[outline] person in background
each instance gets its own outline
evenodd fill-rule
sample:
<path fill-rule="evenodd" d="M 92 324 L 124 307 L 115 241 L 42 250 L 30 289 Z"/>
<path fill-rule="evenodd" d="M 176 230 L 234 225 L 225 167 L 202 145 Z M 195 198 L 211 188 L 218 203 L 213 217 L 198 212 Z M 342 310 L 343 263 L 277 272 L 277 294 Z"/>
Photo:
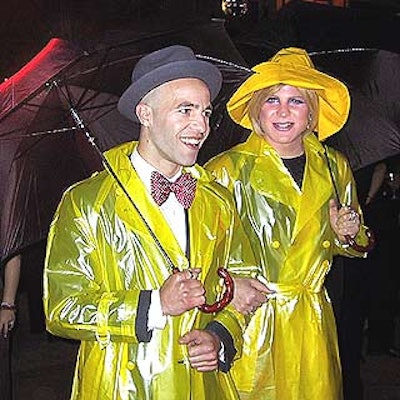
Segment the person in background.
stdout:
<path fill-rule="evenodd" d="M 0 390 L 2 399 L 7 400 L 12 398 L 11 366 L 10 341 L 10 337 L 16 322 L 16 298 L 20 276 L 21 260 L 20 255 L 15 255 L 7 261 L 4 267 L 2 294 L 2 299 L 0 309 L 0 367 Z"/>
<path fill-rule="evenodd" d="M 382 183 L 377 191 L 370 190 L 369 194 L 374 193 L 366 210 L 369 220 L 376 237 L 376 245 L 369 258 L 367 274 L 362 282 L 366 282 L 364 292 L 365 317 L 367 328 L 366 336 L 367 342 L 367 354 L 372 355 L 389 355 L 400 357 L 400 350 L 395 338 L 396 326 L 396 318 L 399 314 L 400 275 L 397 261 L 400 231 L 400 156 L 394 156 L 384 160 L 375 167 L 376 180 Z M 379 186 L 371 184 L 371 188 Z M 372 290 L 374 295 L 370 296 Z"/>
<path fill-rule="evenodd" d="M 81 341 L 71 399 L 206 399 L 210 400 L 237 399 L 238 395 L 229 373 L 231 362 L 240 355 L 246 318 L 223 298 L 218 304 L 227 305 L 220 311 L 212 308 L 210 313 L 201 312 L 202 307 L 220 298 L 223 291 L 218 273 L 220 267 L 254 269 L 254 260 L 250 244 L 240 229 L 240 221 L 231 195 L 206 171 L 195 163 L 200 149 L 209 134 L 213 100 L 221 87 L 222 78 L 218 69 L 209 62 L 198 60 L 190 48 L 178 45 L 164 48 L 144 56 L 136 65 L 132 74 L 132 83 L 121 96 L 118 107 L 121 113 L 141 126 L 139 141 L 126 143 L 110 150 L 105 154 L 110 170 L 101 172 L 67 190 L 57 210 L 49 233 L 44 275 L 44 305 L 47 328 L 53 334 Z M 229 289 L 229 279 L 223 274 Z"/>
<path fill-rule="evenodd" d="M 214 173 L 218 180 L 234 194 L 238 211 L 260 267 L 258 279 L 276 293 L 265 296 L 265 302 L 257 309 L 248 309 L 245 299 L 258 293 L 249 280 L 237 279 L 236 298 L 243 297 L 243 304 L 236 307 L 243 313 L 251 311 L 254 315 L 245 333 L 245 344 L 241 358 L 234 363 L 232 375 L 242 400 L 300 400 L 311 399 L 340 400 L 342 396 L 341 370 L 335 321 L 330 299 L 324 286 L 324 280 L 332 264 L 333 256 L 338 254 L 354 257 L 366 257 L 365 252 L 354 250 L 348 243 L 351 238 L 361 245 L 368 244 L 367 228 L 363 224 L 354 181 L 349 163 L 341 153 L 320 143 L 342 128 L 349 114 L 350 98 L 347 87 L 340 81 L 315 69 L 305 49 L 287 48 L 280 51 L 268 61 L 255 66 L 252 75 L 235 91 L 226 107 L 232 119 L 252 132 L 246 141 L 215 157 L 206 164 L 206 168 Z"/>
<path fill-rule="evenodd" d="M 335 258 L 334 263 L 326 279 L 326 286 L 333 305 L 338 333 L 339 351 L 341 362 L 344 400 L 362 400 L 364 396 L 364 390 L 361 372 L 361 364 L 363 360 L 365 316 L 370 295 L 368 280 L 369 272 L 377 273 L 373 266 L 373 261 L 375 250 L 371 250 L 367 258 L 352 258 L 341 256 Z M 386 166 L 382 161 L 354 171 L 354 175 L 359 202 L 363 211 L 364 220 L 373 233 L 375 230 L 374 221 L 369 215 L 377 195 L 381 188 L 385 178 Z"/>

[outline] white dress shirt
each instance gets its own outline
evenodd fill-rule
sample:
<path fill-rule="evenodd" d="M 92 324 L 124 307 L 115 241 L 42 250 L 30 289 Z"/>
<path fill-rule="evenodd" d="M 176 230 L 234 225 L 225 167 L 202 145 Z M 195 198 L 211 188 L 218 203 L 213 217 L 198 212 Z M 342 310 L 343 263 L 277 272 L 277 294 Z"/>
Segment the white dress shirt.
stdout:
<path fill-rule="evenodd" d="M 184 207 L 178 202 L 174 193 L 171 193 L 167 200 L 160 206 L 160 208 L 165 218 L 173 232 L 183 252 L 186 252 L 187 241 L 186 222 L 186 216 Z M 141 157 L 136 148 L 131 156 L 132 165 L 136 171 L 149 193 L 151 192 L 151 186 L 150 182 L 151 174 L 154 171 L 160 172 Z M 174 182 L 182 175 L 182 168 L 176 175 L 171 178 L 167 178 L 170 182 Z"/>
<path fill-rule="evenodd" d="M 178 202 L 174 193 L 171 193 L 167 200 L 160 206 L 162 212 L 184 252 L 186 252 L 187 240 L 186 214 L 183 206 Z M 148 330 L 160 329 L 164 329 L 168 318 L 163 314 L 162 310 L 159 290 L 153 290 L 151 296 L 151 301 L 148 314 Z M 157 170 L 140 156 L 136 148 L 131 156 L 131 162 L 139 177 L 144 184 L 147 190 L 151 193 L 151 173 Z M 221 340 L 220 345 L 219 358 L 223 363 L 225 360 L 224 343 Z M 176 175 L 171 178 L 167 178 L 170 182 L 174 182 L 182 175 L 182 168 Z"/>
<path fill-rule="evenodd" d="M 186 252 L 187 240 L 186 217 L 184 208 L 178 201 L 174 193 L 171 193 L 167 200 L 160 206 L 160 208 L 166 220 L 174 234 L 183 252 Z M 166 317 L 163 313 L 162 310 L 159 290 L 153 290 L 151 296 L 151 302 L 148 315 L 148 330 L 159 329 L 163 329 L 166 324 Z M 136 148 L 131 156 L 131 161 L 133 166 L 139 177 L 142 181 L 149 193 L 151 193 L 151 173 L 158 170 L 140 156 Z M 166 178 L 172 182 L 176 181 L 182 173 L 181 169 L 176 175 L 171 178 Z"/>

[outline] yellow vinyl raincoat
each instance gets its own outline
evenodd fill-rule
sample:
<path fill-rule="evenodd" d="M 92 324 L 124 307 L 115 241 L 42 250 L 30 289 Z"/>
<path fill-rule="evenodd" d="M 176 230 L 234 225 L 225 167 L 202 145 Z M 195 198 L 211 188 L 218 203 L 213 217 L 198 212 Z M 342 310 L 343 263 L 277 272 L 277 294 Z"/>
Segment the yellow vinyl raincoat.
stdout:
<path fill-rule="evenodd" d="M 187 361 L 186 347 L 177 343 L 180 336 L 196 328 L 203 329 L 211 320 L 220 322 L 230 333 L 238 357 L 242 347 L 242 336 L 246 321 L 230 305 L 217 315 L 205 314 L 195 309 L 178 316 L 168 316 L 165 329 L 146 333 L 146 327 L 137 326 L 139 317 L 137 312 L 141 294 L 160 287 L 172 272 L 134 208 L 111 175 L 103 171 L 67 190 L 56 212 L 49 234 L 44 276 L 44 303 L 48 330 L 55 335 L 80 340 L 81 344 L 78 354 L 71 399 L 91 400 L 172 399 L 182 400 L 191 399 L 238 399 L 229 373 L 219 372 L 198 373 Z M 235 227 L 240 223 L 232 197 L 225 188 L 216 183 L 211 174 L 197 165 L 186 169 L 197 179 L 196 197 L 188 212 L 190 243 L 190 261 L 184 254 L 165 219 L 132 167 L 129 156 L 137 145 L 134 141 L 113 149 L 106 153 L 108 161 L 174 263 L 181 270 L 188 268 L 201 268 L 200 278 L 206 287 L 207 303 L 213 303 L 223 290 L 217 270 L 221 265 L 231 268 L 254 265 L 251 248 L 243 237 L 237 237 Z M 141 330 L 149 340 L 139 341 L 136 333 Z M 248 265 L 243 260 L 248 257 Z"/>
<path fill-rule="evenodd" d="M 335 237 L 329 221 L 329 200 L 336 197 L 324 152 L 326 150 L 312 133 L 304 138 L 306 162 L 302 188 L 298 187 L 278 155 L 265 139 L 253 132 L 245 143 L 238 145 L 210 161 L 206 166 L 234 194 L 240 216 L 247 234 L 251 241 L 260 270 L 261 280 L 276 292 L 254 315 L 246 331 L 242 357 L 234 363 L 231 372 L 242 399 L 273 400 L 338 400 L 342 399 L 341 386 L 341 371 L 338 352 L 336 328 L 331 302 L 324 287 L 324 280 L 331 266 L 334 255 L 365 256 L 348 248 L 343 248 Z M 361 213 L 356 196 L 355 184 L 349 164 L 339 152 L 329 148 L 329 158 L 342 204 L 350 205 Z M 356 238 L 360 244 L 367 244 L 364 226 Z"/>

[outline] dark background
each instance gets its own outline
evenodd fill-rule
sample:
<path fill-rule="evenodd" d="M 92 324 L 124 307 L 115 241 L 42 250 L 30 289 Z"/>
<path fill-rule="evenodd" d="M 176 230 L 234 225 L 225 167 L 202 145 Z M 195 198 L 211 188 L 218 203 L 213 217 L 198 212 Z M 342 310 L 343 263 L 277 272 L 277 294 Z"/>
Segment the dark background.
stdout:
<path fill-rule="evenodd" d="M 293 0 L 288 2 L 277 12 L 275 0 L 248 0 L 248 11 L 246 15 L 230 17 L 222 13 L 220 0 L 2 0 L 0 4 L 0 43 L 2 56 L 0 60 L 0 82 L 16 72 L 27 62 L 53 37 L 59 37 L 79 42 L 83 39 L 94 38 L 103 31 L 134 27 L 168 24 L 175 27 L 188 21 L 208 20 L 212 18 L 223 18 L 228 32 L 250 65 L 266 59 L 281 47 L 294 45 L 301 46 L 310 51 L 331 49 L 350 46 L 373 47 L 399 52 L 400 0 L 368 0 L 348 1 L 348 8 L 328 6 L 331 1 L 306 2 Z"/>
<path fill-rule="evenodd" d="M 248 13 L 242 16 L 228 16 L 223 14 L 219 0 L 0 0 L 0 82 L 14 74 L 42 49 L 51 38 L 58 37 L 84 44 L 99 37 L 105 31 L 125 29 L 147 32 L 149 27 L 180 27 L 189 23 L 195 24 L 215 18 L 223 20 L 227 31 L 249 66 L 265 60 L 282 47 L 295 46 L 302 47 L 309 51 L 321 51 L 353 47 L 376 48 L 400 53 L 400 0 L 370 0 L 348 1 L 349 8 L 331 7 L 328 0 L 315 3 L 293 0 L 277 11 L 273 0 L 248 0 Z M 29 247 L 25 254 L 27 262 L 20 288 L 23 295 L 20 304 L 20 327 L 14 342 L 14 359 L 16 399 L 48 399 L 57 400 L 66 399 L 69 394 L 76 348 L 73 344 L 32 334 L 44 330 L 41 309 L 41 273 L 43 254 L 33 255 L 33 251 L 42 251 L 44 247 Z M 362 371 L 366 393 L 365 400 L 400 398 L 400 380 L 398 358 L 369 358 L 362 363 Z M 350 304 L 355 304 L 354 297 L 350 299 Z M 351 335 L 355 336 L 356 330 L 351 330 Z M 24 326 L 30 319 L 30 326 Z"/>

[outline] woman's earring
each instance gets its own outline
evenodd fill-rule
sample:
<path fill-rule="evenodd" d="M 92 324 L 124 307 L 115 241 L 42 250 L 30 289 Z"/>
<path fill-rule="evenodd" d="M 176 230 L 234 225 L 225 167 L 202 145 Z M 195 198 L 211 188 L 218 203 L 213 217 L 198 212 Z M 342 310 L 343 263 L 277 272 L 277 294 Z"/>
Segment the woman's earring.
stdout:
<path fill-rule="evenodd" d="M 306 126 L 307 131 L 308 130 L 311 130 L 311 124 L 312 118 L 312 114 L 310 113 L 308 117 L 308 122 Z"/>

